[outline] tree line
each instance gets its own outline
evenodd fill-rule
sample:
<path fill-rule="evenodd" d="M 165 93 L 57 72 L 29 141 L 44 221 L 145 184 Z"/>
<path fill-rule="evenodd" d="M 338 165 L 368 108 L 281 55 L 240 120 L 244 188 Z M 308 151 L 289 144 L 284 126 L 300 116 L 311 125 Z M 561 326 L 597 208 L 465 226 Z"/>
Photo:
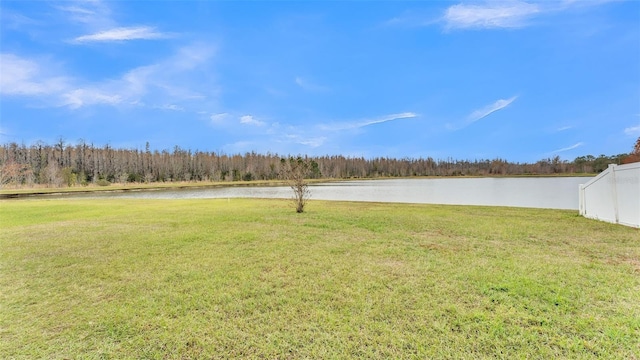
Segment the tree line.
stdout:
<path fill-rule="evenodd" d="M 243 181 L 280 179 L 282 159 L 288 157 L 270 153 L 262 154 L 251 152 L 243 154 L 231 154 L 183 149 L 177 146 L 172 150 L 150 150 L 150 144 L 146 143 L 145 149 L 118 149 L 109 145 L 97 146 L 82 140 L 75 144 L 67 143 L 62 139 L 54 144 L 39 142 L 30 145 L 11 143 L 0 145 L 0 185 L 5 186 L 24 186 L 43 185 L 56 187 L 93 184 L 104 185 L 111 183 L 143 183 L 189 181 Z M 620 164 L 628 161 L 634 156 L 639 159 L 640 149 L 636 155 L 635 148 L 631 154 L 581 156 L 571 161 L 563 160 L 558 156 L 540 160 L 534 163 L 514 163 L 504 159 L 466 160 L 422 158 L 393 158 L 379 157 L 368 159 L 362 157 L 328 156 L 302 157 L 311 164 L 306 177 L 332 179 L 423 176 L 480 176 L 597 173 L 607 168 L 608 164 Z"/>

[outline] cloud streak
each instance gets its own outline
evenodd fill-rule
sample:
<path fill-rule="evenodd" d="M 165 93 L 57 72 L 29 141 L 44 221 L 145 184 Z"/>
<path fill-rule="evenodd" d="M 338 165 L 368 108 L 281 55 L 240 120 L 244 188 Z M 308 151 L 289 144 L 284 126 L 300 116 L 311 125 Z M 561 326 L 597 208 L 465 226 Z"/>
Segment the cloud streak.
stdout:
<path fill-rule="evenodd" d="M 487 0 L 483 1 L 464 2 L 450 6 L 438 17 L 416 13 L 406 13 L 388 20 L 383 24 L 394 26 L 430 26 L 436 24 L 442 25 L 445 30 L 477 30 L 500 29 L 514 29 L 521 28 L 531 25 L 534 20 L 545 15 L 583 7 L 599 6 L 617 0 L 593 0 L 587 1 L 579 0 L 545 1 L 504 0 L 500 1 Z"/>
<path fill-rule="evenodd" d="M 225 123 L 229 116 L 229 114 L 227 113 L 218 113 L 210 116 L 210 120 L 212 125 L 221 125 Z"/>
<path fill-rule="evenodd" d="M 165 104 L 156 108 L 158 108 L 158 109 L 174 111 L 182 111 L 186 110 L 182 107 L 175 104 Z"/>
<path fill-rule="evenodd" d="M 320 130 L 332 131 L 336 131 L 356 129 L 376 124 L 397 120 L 413 118 L 419 116 L 415 113 L 411 112 L 404 112 L 402 113 L 392 114 L 383 116 L 378 118 L 368 119 L 358 121 L 319 125 Z"/>
<path fill-rule="evenodd" d="M 153 27 L 143 26 L 138 26 L 136 27 L 120 27 L 98 32 L 93 34 L 76 37 L 72 42 L 79 43 L 102 42 L 113 42 L 137 40 L 148 40 L 159 39 L 168 37 L 168 35 L 157 31 Z"/>
<path fill-rule="evenodd" d="M 84 106 L 101 104 L 106 105 L 116 105 L 121 103 L 123 99 L 120 95 L 104 92 L 99 89 L 91 88 L 78 88 L 70 91 L 62 95 L 65 105 L 72 109 L 77 109 Z"/>
<path fill-rule="evenodd" d="M 45 105 L 75 109 L 93 105 L 125 106 L 134 105 L 165 110 L 181 111 L 186 109 L 178 102 L 201 101 L 207 98 L 204 94 L 216 95 L 216 85 L 204 80 L 206 69 L 215 52 L 213 47 L 206 44 L 199 43 L 177 49 L 175 55 L 153 64 L 133 68 L 119 77 L 90 82 L 68 75 L 63 71 L 54 72 L 51 68 L 49 59 L 43 60 L 32 58 L 26 58 L 13 54 L 0 53 L 0 93 L 4 95 L 33 97 Z"/>
<path fill-rule="evenodd" d="M 516 28 L 525 26 L 530 18 L 541 11 L 537 5 L 519 1 L 510 1 L 508 2 L 489 2 L 485 4 L 479 5 L 460 4 L 449 7 L 445 12 L 443 19 L 446 29 L 465 29 L 482 28 L 486 29 L 497 28 Z"/>
<path fill-rule="evenodd" d="M 345 136 L 345 131 L 350 130 L 356 130 L 360 128 L 390 121 L 413 118 L 417 117 L 417 114 L 409 112 L 386 115 L 380 117 L 354 121 L 324 124 L 318 124 L 314 126 L 282 126 L 278 123 L 274 123 L 270 124 L 268 129 L 261 134 L 270 134 L 269 146 L 276 144 L 287 146 L 291 144 L 300 145 L 306 148 L 315 149 L 325 145 L 335 140 L 336 136 Z M 265 126 L 267 124 L 254 118 L 250 115 L 246 115 L 241 118 L 241 124 L 260 126 Z M 352 136 L 354 132 L 346 132 L 346 136 Z"/>
<path fill-rule="evenodd" d="M 318 92 L 328 91 L 329 90 L 327 87 L 313 83 L 301 77 L 295 77 L 295 82 L 298 86 L 307 91 Z"/>
<path fill-rule="evenodd" d="M 54 6 L 57 10 L 61 11 L 70 22 L 81 24 L 95 29 L 115 27 L 115 22 L 112 18 L 110 9 L 105 2 L 98 0 L 92 1 L 71 1 L 65 2 L 66 6 Z"/>
<path fill-rule="evenodd" d="M 305 137 L 300 135 L 292 134 L 288 134 L 283 137 L 287 140 L 294 143 L 315 148 L 322 146 L 327 140 L 327 137 L 323 136 L 315 137 Z"/>
<path fill-rule="evenodd" d="M 579 142 L 571 146 L 555 150 L 550 153 L 557 153 L 564 152 L 578 148 L 584 145 L 584 143 L 583 142 Z"/>
<path fill-rule="evenodd" d="M 497 111 L 506 108 L 519 97 L 515 96 L 508 99 L 501 99 L 497 101 L 490 105 L 488 105 L 471 113 L 468 118 L 470 124 L 471 123 L 483 119 Z"/>
<path fill-rule="evenodd" d="M 517 99 L 517 95 L 508 99 L 500 99 L 495 102 L 480 109 L 473 111 L 468 117 L 468 123 L 472 123 L 482 119 L 490 115 L 495 112 L 503 109 L 510 105 L 514 101 Z"/>
<path fill-rule="evenodd" d="M 501 110 L 507 107 L 517 99 L 517 95 L 507 99 L 499 99 L 493 103 L 476 110 L 467 116 L 466 120 L 459 121 L 457 124 L 446 124 L 445 126 L 448 130 L 453 131 L 460 130 L 472 124 L 473 123 L 485 118 L 496 112 Z"/>
<path fill-rule="evenodd" d="M 630 127 L 624 129 L 624 133 L 629 136 L 640 136 L 640 125 L 636 126 Z"/>
<path fill-rule="evenodd" d="M 240 123 L 243 124 L 257 126 L 264 126 L 265 124 L 265 122 L 255 119 L 254 116 L 250 115 L 245 115 L 240 117 Z"/>
<path fill-rule="evenodd" d="M 37 61 L 23 58 L 14 54 L 8 54 L 2 53 L 0 56 L 0 94 L 10 95 L 33 96 L 55 94 L 67 89 L 71 80 L 67 77 L 63 76 L 48 74 L 45 67 Z"/>

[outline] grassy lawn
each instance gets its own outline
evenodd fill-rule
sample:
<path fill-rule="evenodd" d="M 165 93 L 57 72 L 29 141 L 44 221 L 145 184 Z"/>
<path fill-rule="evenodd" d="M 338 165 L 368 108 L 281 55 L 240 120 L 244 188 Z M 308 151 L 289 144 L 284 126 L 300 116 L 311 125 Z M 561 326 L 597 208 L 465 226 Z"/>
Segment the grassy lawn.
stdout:
<path fill-rule="evenodd" d="M 153 359 L 221 358 L 501 358 L 640 358 L 640 232 L 636 229 L 584 219 L 572 211 L 505 208 L 311 201 L 305 214 L 296 214 L 289 201 L 241 199 L 221 200 L 0 200 L 0 359 L 148 358 Z"/>

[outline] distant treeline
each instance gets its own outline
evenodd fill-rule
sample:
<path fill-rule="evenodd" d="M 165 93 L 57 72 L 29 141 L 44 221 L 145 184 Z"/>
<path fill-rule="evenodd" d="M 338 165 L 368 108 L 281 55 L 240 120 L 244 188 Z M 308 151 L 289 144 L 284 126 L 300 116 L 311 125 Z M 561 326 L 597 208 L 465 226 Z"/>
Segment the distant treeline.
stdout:
<path fill-rule="evenodd" d="M 133 149 L 119 149 L 106 145 L 100 147 L 82 141 L 74 145 L 60 141 L 52 145 L 38 142 L 29 146 L 15 143 L 0 145 L 0 185 L 27 186 L 38 184 L 53 186 L 62 186 L 135 182 L 140 183 L 183 181 L 231 181 L 270 180 L 278 178 L 281 159 L 289 155 L 248 153 L 231 155 L 222 153 L 186 150 L 176 146 L 173 150 L 151 151 L 147 142 L 145 150 Z M 531 163 L 514 163 L 503 159 L 483 160 L 465 160 L 422 158 L 405 158 L 399 159 L 382 157 L 367 159 L 361 157 L 327 156 L 304 157 L 311 163 L 310 178 L 329 178 L 334 179 L 390 177 L 434 176 L 540 175 L 554 174 L 597 173 L 603 171 L 610 163 L 621 164 L 629 157 L 628 153 L 611 156 L 581 156 L 572 161 L 563 160 L 558 156 Z"/>

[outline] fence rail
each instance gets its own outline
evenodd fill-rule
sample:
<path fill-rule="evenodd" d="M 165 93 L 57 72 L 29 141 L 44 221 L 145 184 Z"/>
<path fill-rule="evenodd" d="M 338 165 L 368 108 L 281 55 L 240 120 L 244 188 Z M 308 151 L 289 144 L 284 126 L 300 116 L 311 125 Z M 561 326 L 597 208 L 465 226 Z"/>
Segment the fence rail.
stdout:
<path fill-rule="evenodd" d="M 605 171 L 579 187 L 579 207 L 580 215 L 588 218 L 640 228 L 640 162 L 623 165 L 610 165 Z"/>

